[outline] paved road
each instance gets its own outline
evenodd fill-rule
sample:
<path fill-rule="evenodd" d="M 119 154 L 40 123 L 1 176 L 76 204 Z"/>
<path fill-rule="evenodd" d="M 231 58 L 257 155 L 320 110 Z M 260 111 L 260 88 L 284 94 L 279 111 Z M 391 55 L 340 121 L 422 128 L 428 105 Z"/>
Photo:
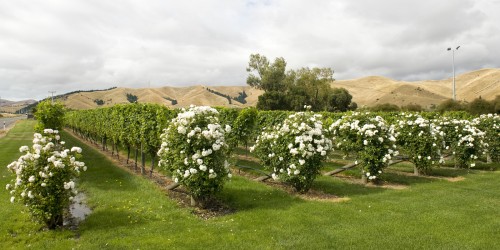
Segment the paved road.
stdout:
<path fill-rule="evenodd" d="M 25 115 L 21 115 L 21 116 L 6 118 L 2 117 L 1 119 L 0 117 L 0 130 L 2 130 L 4 129 L 4 125 L 5 123 L 5 128 L 8 128 L 16 122 L 17 120 L 26 119 L 26 117 Z"/>

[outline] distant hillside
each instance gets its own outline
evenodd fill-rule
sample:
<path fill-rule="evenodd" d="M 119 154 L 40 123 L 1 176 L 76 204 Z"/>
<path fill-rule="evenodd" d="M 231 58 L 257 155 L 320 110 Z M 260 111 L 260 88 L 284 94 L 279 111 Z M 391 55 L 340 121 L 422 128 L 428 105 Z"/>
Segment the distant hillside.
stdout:
<path fill-rule="evenodd" d="M 93 109 L 91 108 L 110 106 L 122 103 L 129 103 L 136 100 L 139 103 L 156 103 L 172 107 L 186 107 L 192 104 L 197 105 L 223 106 L 230 107 L 240 107 L 255 106 L 258 98 L 262 91 L 246 86 L 192 86 L 190 87 L 172 87 L 150 88 L 142 88 L 138 89 L 130 88 L 115 88 L 110 90 L 93 92 L 81 92 L 65 96 L 61 101 L 68 107 L 74 109 Z"/>
<path fill-rule="evenodd" d="M 377 104 L 388 103 L 395 104 L 399 106 L 411 104 L 418 104 L 424 107 L 428 107 L 432 105 L 437 105 L 443 101 L 452 97 L 452 78 L 441 80 L 431 80 L 411 82 L 400 81 L 378 76 L 370 76 L 357 79 L 334 81 L 331 86 L 346 88 L 353 96 L 353 101 L 357 102 L 359 106 L 372 106 Z M 488 100 L 494 99 L 496 95 L 500 95 L 500 69 L 484 69 L 473 71 L 456 76 L 456 92 L 457 100 L 469 102 L 478 97 Z"/>
<path fill-rule="evenodd" d="M 259 96 L 264 92 L 247 86 L 200 86 L 178 87 L 144 88 L 113 88 L 102 90 L 76 91 L 57 96 L 56 99 L 60 100 L 68 107 L 74 109 L 89 109 L 110 106 L 122 103 L 128 103 L 136 101 L 140 103 L 156 103 L 171 107 L 185 107 L 192 104 L 197 105 L 223 106 L 230 107 L 240 107 L 255 106 Z M 371 106 L 384 103 L 391 103 L 400 106 L 411 104 L 418 104 L 426 108 L 438 104 L 452 96 L 452 79 L 419 81 L 413 82 L 399 81 L 379 76 L 370 76 L 357 79 L 347 80 L 340 80 L 332 82 L 331 87 L 345 87 L 353 96 L 353 101 L 357 102 L 359 107 L 364 106 Z M 478 97 L 489 100 L 494 99 L 496 95 L 500 95 L 500 69 L 481 69 L 456 76 L 457 99 L 469 102 Z"/>
<path fill-rule="evenodd" d="M 0 99 L 0 112 L 13 113 L 20 109 L 24 108 L 34 103 L 36 103 L 36 100 L 31 100 L 15 101 L 11 101 L 3 99 Z"/>

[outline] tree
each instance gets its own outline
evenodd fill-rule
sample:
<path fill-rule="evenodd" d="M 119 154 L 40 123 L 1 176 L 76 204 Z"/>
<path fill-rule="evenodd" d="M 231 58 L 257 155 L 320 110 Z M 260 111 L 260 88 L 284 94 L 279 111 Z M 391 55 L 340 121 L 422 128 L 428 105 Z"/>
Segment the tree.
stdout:
<path fill-rule="evenodd" d="M 388 103 L 384 103 L 382 104 L 378 104 L 369 109 L 372 111 L 377 112 L 381 111 L 383 112 L 400 111 L 400 107 L 394 104 Z"/>
<path fill-rule="evenodd" d="M 479 97 L 479 98 L 474 99 L 468 106 L 468 111 L 472 114 L 478 115 L 483 114 L 493 113 L 495 108 L 493 104 Z"/>
<path fill-rule="evenodd" d="M 126 94 L 127 100 L 131 103 L 136 103 L 138 101 L 138 97 L 137 96 L 130 93 L 128 93 Z"/>
<path fill-rule="evenodd" d="M 261 110 L 289 110 L 290 108 L 289 102 L 286 93 L 285 93 L 281 91 L 268 91 L 258 97 L 257 108 Z"/>
<path fill-rule="evenodd" d="M 333 88 L 330 95 L 329 96 L 328 105 L 329 103 L 328 111 L 337 111 L 344 112 L 348 110 L 353 109 L 353 110 L 357 108 L 357 104 L 351 102 L 352 100 L 352 95 L 350 95 L 348 91 L 344 88 Z"/>
<path fill-rule="evenodd" d="M 59 102 L 52 103 L 51 100 L 46 100 L 40 102 L 36 107 L 36 111 L 35 116 L 38 121 L 38 123 L 35 128 L 36 131 L 40 132 L 48 128 L 58 130 L 62 128 L 64 120 L 64 116 L 65 108 L 63 104 Z"/>
<path fill-rule="evenodd" d="M 251 54 L 250 57 L 249 65 L 246 70 L 250 73 L 247 79 L 247 84 L 253 87 L 267 91 L 281 91 L 285 90 L 284 82 L 286 77 L 286 61 L 281 57 L 275 59 L 274 63 L 270 64 L 269 60 L 264 56 L 257 54 Z"/>
<path fill-rule="evenodd" d="M 331 88 L 329 84 L 333 81 L 333 70 L 329 68 L 313 68 L 311 69 L 306 67 L 295 71 L 291 70 L 288 74 L 289 90 L 291 92 L 290 98 L 292 102 L 299 100 L 304 101 L 301 103 L 294 103 L 291 107 L 295 110 L 301 110 L 305 104 L 312 106 L 312 110 L 315 111 L 327 110 L 329 96 L 331 93 Z M 299 98 L 304 97 L 306 98 Z"/>
<path fill-rule="evenodd" d="M 330 85 L 333 80 L 333 75 L 334 71 L 330 68 L 312 68 L 304 67 L 297 70 L 292 70 L 286 71 L 286 62 L 282 57 L 278 58 L 271 64 L 267 58 L 258 54 L 251 54 L 248 69 L 249 74 L 247 80 L 247 84 L 253 87 L 264 90 L 264 94 L 260 96 L 257 105 L 257 109 L 272 110 L 291 110 L 300 111 L 304 109 L 304 105 L 311 106 L 311 111 L 346 111 L 350 109 L 356 109 L 357 105 L 351 103 L 352 97 L 346 89 L 332 89 Z"/>
<path fill-rule="evenodd" d="M 500 95 L 497 95 L 495 99 L 491 101 L 493 102 L 492 103 L 493 109 L 495 113 L 500 114 Z"/>
<path fill-rule="evenodd" d="M 449 99 L 444 101 L 437 106 L 437 111 L 441 112 L 448 111 L 461 111 L 465 109 L 463 104 L 461 102 L 451 99 Z"/>

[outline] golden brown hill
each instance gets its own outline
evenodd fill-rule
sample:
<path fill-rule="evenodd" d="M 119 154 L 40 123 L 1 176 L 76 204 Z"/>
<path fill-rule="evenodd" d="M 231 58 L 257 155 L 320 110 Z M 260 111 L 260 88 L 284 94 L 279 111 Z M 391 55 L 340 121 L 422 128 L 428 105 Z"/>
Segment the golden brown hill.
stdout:
<path fill-rule="evenodd" d="M 101 100 L 105 103 L 101 106 L 109 106 L 120 103 L 128 103 L 127 94 L 137 95 L 139 103 L 156 103 L 172 107 L 185 107 L 192 104 L 197 105 L 223 106 L 230 107 L 240 107 L 255 106 L 259 96 L 264 92 L 247 86 L 199 86 L 180 87 L 142 88 L 138 89 L 130 88 L 117 88 L 105 91 L 85 92 L 76 93 L 68 96 L 64 101 L 67 106 L 74 109 L 89 109 L 99 107 L 94 100 Z M 419 81 L 413 82 L 400 81 L 378 76 L 371 76 L 357 79 L 334 81 L 331 86 L 346 88 L 353 96 L 353 101 L 357 102 L 359 106 L 371 106 L 384 103 L 391 103 L 400 106 L 411 104 L 418 104 L 424 107 L 428 107 L 433 104 L 437 105 L 447 99 L 451 98 L 452 92 L 452 79 Z M 457 99 L 469 102 L 480 96 L 485 99 L 490 100 L 494 99 L 496 95 L 500 95 L 500 69 L 481 69 L 456 76 Z M 239 96 L 244 92 L 247 96 L 243 104 L 233 99 Z M 173 105 L 172 100 L 176 100 L 177 104 Z M 227 97 L 231 98 L 230 102 Z"/>
<path fill-rule="evenodd" d="M 255 106 L 259 95 L 264 92 L 247 86 L 191 86 L 189 87 L 172 87 L 150 88 L 142 88 L 138 89 L 130 88 L 117 88 L 105 91 L 83 92 L 77 93 L 70 95 L 63 101 L 66 106 L 73 109 L 90 109 L 98 107 L 97 100 L 101 100 L 104 102 L 103 107 L 123 103 L 130 103 L 127 99 L 127 93 L 138 97 L 138 103 L 156 103 L 172 107 L 185 107 L 192 104 L 197 105 L 223 106 L 230 107 L 240 107 Z M 243 94 L 247 95 L 244 99 L 234 100 Z"/>
<path fill-rule="evenodd" d="M 424 107 L 428 107 L 433 104 L 437 105 L 443 101 L 452 97 L 452 78 L 441 80 L 433 80 L 409 82 L 393 80 L 388 78 L 376 76 L 371 76 L 350 80 L 340 80 L 332 83 L 331 87 L 342 87 L 347 89 L 353 96 L 353 101 L 357 102 L 359 106 L 372 106 L 378 104 L 389 103 L 401 106 L 411 104 L 418 104 Z M 496 95 L 500 95 L 500 69 L 480 69 L 482 70 L 473 71 L 456 76 L 456 92 L 457 100 L 469 102 L 478 97 L 488 100 L 494 99 Z"/>

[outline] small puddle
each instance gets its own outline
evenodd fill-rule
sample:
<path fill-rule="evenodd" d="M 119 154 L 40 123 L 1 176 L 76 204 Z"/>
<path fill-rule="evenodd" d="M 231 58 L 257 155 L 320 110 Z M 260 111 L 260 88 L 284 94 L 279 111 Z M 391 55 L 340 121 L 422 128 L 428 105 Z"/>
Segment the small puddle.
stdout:
<path fill-rule="evenodd" d="M 64 226 L 68 226 L 72 228 L 76 228 L 81 221 L 85 220 L 86 217 L 91 214 L 92 210 L 87 206 L 85 202 L 86 198 L 85 194 L 80 192 L 73 199 L 73 201 L 69 208 L 69 218 L 65 218 L 64 222 Z"/>

